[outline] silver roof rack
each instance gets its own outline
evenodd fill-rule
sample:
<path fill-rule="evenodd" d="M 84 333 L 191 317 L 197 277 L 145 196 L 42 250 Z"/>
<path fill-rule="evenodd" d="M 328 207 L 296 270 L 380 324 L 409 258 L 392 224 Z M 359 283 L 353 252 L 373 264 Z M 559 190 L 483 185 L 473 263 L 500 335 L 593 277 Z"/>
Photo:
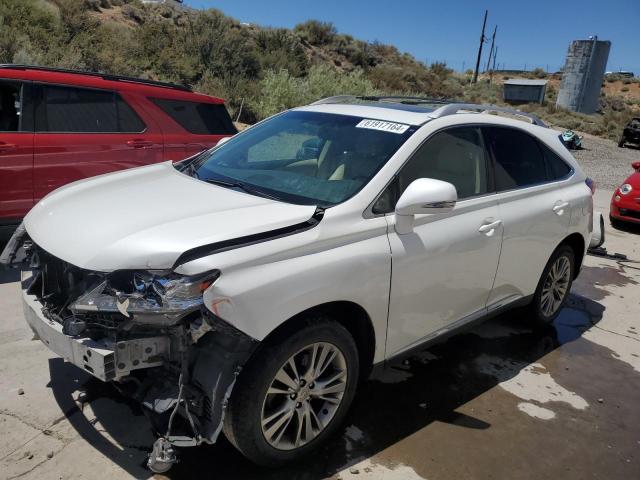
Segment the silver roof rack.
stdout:
<path fill-rule="evenodd" d="M 497 114 L 502 113 L 517 117 L 520 117 L 533 124 L 546 128 L 547 126 L 540 118 L 533 114 L 510 108 L 487 104 L 477 104 L 458 102 L 452 100 L 418 97 L 386 96 L 367 96 L 345 95 L 338 95 L 317 100 L 309 105 L 315 105 L 345 103 L 364 101 L 396 102 L 420 105 L 421 104 L 429 104 L 433 106 L 442 105 L 437 107 L 433 112 L 429 112 L 428 116 L 435 119 L 458 113 L 493 113 Z"/>
<path fill-rule="evenodd" d="M 333 104 L 338 103 L 342 103 L 354 101 L 358 101 L 358 97 L 353 95 L 338 95 L 336 96 L 328 97 L 320 99 L 310 104 L 311 105 Z"/>
<path fill-rule="evenodd" d="M 459 113 L 503 113 L 519 117 L 523 117 L 531 123 L 546 128 L 547 126 L 540 118 L 533 114 L 509 108 L 492 105 L 484 104 L 456 103 L 452 103 L 437 109 L 428 115 L 433 118 L 438 118 Z"/>
<path fill-rule="evenodd" d="M 367 95 L 339 95 L 320 99 L 310 104 L 311 105 L 331 104 L 362 101 L 373 101 L 393 103 L 395 102 L 399 103 L 421 105 L 419 104 L 432 105 L 446 105 L 455 101 L 453 100 L 438 98 L 411 96 L 389 96 Z"/>

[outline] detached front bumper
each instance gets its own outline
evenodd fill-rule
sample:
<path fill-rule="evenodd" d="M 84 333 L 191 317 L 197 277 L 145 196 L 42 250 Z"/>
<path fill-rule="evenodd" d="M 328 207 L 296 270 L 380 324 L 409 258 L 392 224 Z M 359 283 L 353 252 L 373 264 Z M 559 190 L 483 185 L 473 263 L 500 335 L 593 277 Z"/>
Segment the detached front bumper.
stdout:
<path fill-rule="evenodd" d="M 170 338 L 165 336 L 146 337 L 115 342 L 108 339 L 93 340 L 87 337 L 78 336 L 74 337 L 64 334 L 62 325 L 45 317 L 42 312 L 42 305 L 34 295 L 30 295 L 23 289 L 23 306 L 25 318 L 30 327 L 42 342 L 58 355 L 97 378 L 103 381 L 117 380 L 128 375 L 133 370 L 160 366 L 169 358 L 170 350 Z"/>

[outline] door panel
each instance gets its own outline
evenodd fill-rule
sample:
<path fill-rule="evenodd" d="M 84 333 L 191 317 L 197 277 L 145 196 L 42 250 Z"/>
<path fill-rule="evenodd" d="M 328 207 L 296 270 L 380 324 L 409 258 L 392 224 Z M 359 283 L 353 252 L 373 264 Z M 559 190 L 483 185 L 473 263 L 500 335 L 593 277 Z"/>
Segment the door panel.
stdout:
<path fill-rule="evenodd" d="M 36 202 L 50 192 L 70 182 L 123 169 L 155 163 L 162 160 L 162 143 L 137 144 L 145 141 L 143 135 L 117 134 L 47 133 L 35 133 L 34 194 Z"/>
<path fill-rule="evenodd" d="M 0 132 L 0 219 L 17 219 L 23 217 L 33 206 L 33 132 L 18 133 Z"/>
<path fill-rule="evenodd" d="M 501 255 L 493 291 L 488 303 L 488 309 L 497 308 L 503 304 L 534 293 L 541 274 L 552 252 L 567 235 L 574 199 L 564 187 L 568 182 L 555 182 L 556 178 L 565 176 L 571 169 L 561 163 L 554 168 L 548 153 L 534 137 L 519 129 L 495 126 L 482 128 L 484 139 L 492 156 L 500 217 L 504 223 L 504 230 Z"/>
<path fill-rule="evenodd" d="M 570 218 L 572 195 L 555 184 L 528 188 L 523 190 L 499 194 L 499 215 L 504 223 L 504 230 L 502 250 L 494 288 L 488 306 L 496 307 L 508 300 L 533 294 L 543 270 L 553 251 L 568 234 Z"/>
<path fill-rule="evenodd" d="M 433 178 L 454 184 L 457 192 L 458 201 L 452 213 L 416 216 L 412 233 L 399 235 L 392 226 L 389 236 L 392 253 L 392 273 L 387 350 L 389 357 L 469 317 L 483 313 L 493 285 L 501 247 L 502 227 L 495 196 L 491 194 L 491 180 L 488 157 L 480 130 L 474 127 L 455 127 L 436 132 L 413 154 L 381 197 L 386 205 L 390 196 L 397 199 L 410 183 L 419 178 Z"/>
<path fill-rule="evenodd" d="M 389 235 L 392 253 L 392 273 L 387 350 L 388 357 L 420 342 L 430 335 L 470 315 L 483 311 L 492 288 L 499 259 L 502 233 L 502 227 L 498 224 L 483 233 L 480 228 L 499 220 L 497 202 L 492 196 L 460 202 L 450 215 L 422 215 L 416 218 L 414 232 L 400 236 L 393 230 Z"/>

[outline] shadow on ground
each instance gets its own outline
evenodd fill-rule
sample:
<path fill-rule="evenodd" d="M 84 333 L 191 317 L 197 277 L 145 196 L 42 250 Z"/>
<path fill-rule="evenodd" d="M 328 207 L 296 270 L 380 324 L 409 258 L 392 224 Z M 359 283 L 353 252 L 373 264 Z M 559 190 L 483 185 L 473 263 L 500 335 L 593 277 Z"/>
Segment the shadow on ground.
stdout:
<path fill-rule="evenodd" d="M 640 224 L 638 224 L 627 222 L 622 222 L 618 221 L 614 223 L 616 224 L 611 224 L 611 228 L 617 230 L 628 233 L 640 234 Z"/>
<path fill-rule="evenodd" d="M 341 435 L 301 463 L 274 470 L 256 467 L 244 459 L 222 436 L 216 445 L 181 450 L 181 462 L 166 474 L 167 478 L 203 478 L 206 472 L 217 479 L 248 478 L 274 479 L 289 478 L 316 479 L 330 476 L 393 445 L 435 421 L 444 422 L 468 429 L 490 429 L 492 425 L 483 420 L 457 412 L 460 406 L 479 396 L 499 383 L 518 374 L 520 370 L 562 345 L 580 338 L 583 332 L 601 320 L 604 308 L 600 303 L 573 294 L 567 305 L 552 327 L 533 329 L 518 320 L 519 312 L 515 311 L 499 316 L 474 329 L 451 338 L 447 342 L 430 348 L 401 363 L 376 372 L 359 392 Z M 88 378 L 78 369 L 57 359 L 50 362 L 52 388 L 58 404 L 81 437 L 136 478 L 147 478 L 152 475 L 142 469 L 153 438 L 140 408 L 119 396 L 113 387 Z M 73 400 L 79 377 L 85 386 L 95 420 L 86 417 Z M 492 375 L 477 367 L 478 358 L 487 356 L 505 361 L 510 367 Z M 357 431 L 358 435 L 349 435 L 349 429 Z"/>
<path fill-rule="evenodd" d="M 10 283 L 19 281 L 20 276 L 20 272 L 15 269 L 7 269 L 0 266 L 0 284 Z"/>

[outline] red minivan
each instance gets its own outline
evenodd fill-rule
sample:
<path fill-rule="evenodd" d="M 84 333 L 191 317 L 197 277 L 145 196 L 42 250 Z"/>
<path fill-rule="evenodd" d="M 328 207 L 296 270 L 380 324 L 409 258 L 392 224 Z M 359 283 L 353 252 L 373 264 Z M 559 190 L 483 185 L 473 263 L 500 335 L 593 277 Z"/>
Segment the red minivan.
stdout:
<path fill-rule="evenodd" d="M 36 202 L 54 189 L 73 181 L 122 169 L 169 160 L 179 160 L 214 146 L 220 139 L 237 133 L 222 99 L 192 92 L 188 87 L 143 79 L 49 68 L 17 65 L 0 65 L 0 232 L 13 229 Z"/>

